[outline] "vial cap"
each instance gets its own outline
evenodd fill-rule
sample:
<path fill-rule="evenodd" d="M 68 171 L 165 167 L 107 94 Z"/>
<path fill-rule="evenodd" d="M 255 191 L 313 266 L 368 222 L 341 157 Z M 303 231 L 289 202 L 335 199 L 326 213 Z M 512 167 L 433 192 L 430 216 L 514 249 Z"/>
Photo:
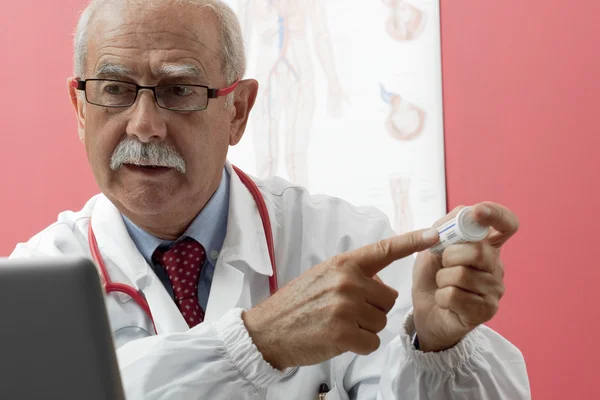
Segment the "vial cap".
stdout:
<path fill-rule="evenodd" d="M 462 234 L 465 239 L 470 242 L 476 242 L 482 240 L 487 236 L 489 231 L 489 227 L 481 225 L 474 220 L 473 217 L 472 207 L 466 207 L 460 211 L 457 217 L 458 224 Z"/>

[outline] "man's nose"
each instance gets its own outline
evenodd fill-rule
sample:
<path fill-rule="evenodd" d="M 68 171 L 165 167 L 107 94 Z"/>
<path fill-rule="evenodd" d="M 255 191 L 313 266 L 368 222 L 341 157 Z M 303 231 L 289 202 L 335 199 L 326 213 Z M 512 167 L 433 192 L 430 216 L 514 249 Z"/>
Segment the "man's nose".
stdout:
<path fill-rule="evenodd" d="M 138 93 L 136 101 L 131 107 L 131 115 L 127 127 L 127 134 L 135 137 L 140 141 L 146 143 L 157 140 L 163 140 L 166 136 L 167 131 L 166 124 L 163 117 L 164 111 L 160 108 L 156 102 L 154 94 L 151 90 L 145 89 L 141 89 Z"/>

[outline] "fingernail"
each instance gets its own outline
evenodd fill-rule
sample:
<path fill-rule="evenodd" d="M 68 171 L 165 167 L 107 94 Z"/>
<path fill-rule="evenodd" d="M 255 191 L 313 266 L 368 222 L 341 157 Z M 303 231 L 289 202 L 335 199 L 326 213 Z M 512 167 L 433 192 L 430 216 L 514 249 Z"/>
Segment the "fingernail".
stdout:
<path fill-rule="evenodd" d="M 428 229 L 422 233 L 422 239 L 426 241 L 430 241 L 438 236 L 438 231 L 435 229 Z"/>
<path fill-rule="evenodd" d="M 485 217 L 489 217 L 490 216 L 492 212 L 490 208 L 484 205 L 483 207 L 482 205 L 483 214 Z"/>

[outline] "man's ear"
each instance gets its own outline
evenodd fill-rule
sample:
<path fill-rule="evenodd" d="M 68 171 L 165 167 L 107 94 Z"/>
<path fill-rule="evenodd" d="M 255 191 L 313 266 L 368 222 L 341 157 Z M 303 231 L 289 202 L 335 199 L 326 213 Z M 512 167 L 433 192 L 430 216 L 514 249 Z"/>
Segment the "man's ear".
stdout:
<path fill-rule="evenodd" d="M 234 93 L 234 102 L 232 108 L 231 117 L 230 146 L 235 146 L 241 139 L 244 133 L 247 123 L 250 111 L 254 105 L 258 91 L 258 82 L 253 79 L 247 79 L 239 82 L 239 83 Z"/>
<path fill-rule="evenodd" d="M 81 141 L 84 142 L 85 136 L 85 106 L 84 102 L 78 94 L 77 86 L 77 82 L 75 77 L 69 77 L 67 80 L 68 90 L 71 103 L 75 110 L 78 123 L 78 134 Z"/>

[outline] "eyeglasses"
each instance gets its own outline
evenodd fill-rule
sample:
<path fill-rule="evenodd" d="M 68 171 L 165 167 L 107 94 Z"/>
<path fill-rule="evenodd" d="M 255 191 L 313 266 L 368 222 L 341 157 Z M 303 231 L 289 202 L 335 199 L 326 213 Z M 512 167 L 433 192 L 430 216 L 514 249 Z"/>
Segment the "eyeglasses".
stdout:
<path fill-rule="evenodd" d="M 82 80 L 76 79 L 71 83 L 74 88 L 85 92 L 86 101 L 91 104 L 113 108 L 123 108 L 132 106 L 136 101 L 139 91 L 144 89 L 151 90 L 159 107 L 174 111 L 200 111 L 207 108 L 209 99 L 221 97 L 230 93 L 237 87 L 239 80 L 228 87 L 221 89 L 216 89 L 201 85 L 181 84 L 173 84 L 150 86 L 141 86 L 134 83 L 108 79 L 92 79 Z"/>

